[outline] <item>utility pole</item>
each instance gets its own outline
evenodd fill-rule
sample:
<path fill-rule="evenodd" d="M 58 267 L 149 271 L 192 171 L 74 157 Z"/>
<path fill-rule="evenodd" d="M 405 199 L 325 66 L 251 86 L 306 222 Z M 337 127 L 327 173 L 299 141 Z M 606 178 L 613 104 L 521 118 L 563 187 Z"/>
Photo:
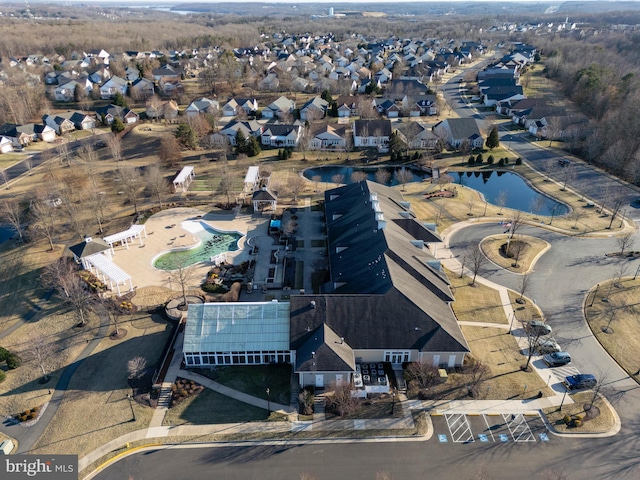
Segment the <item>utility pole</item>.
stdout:
<path fill-rule="evenodd" d="M 592 307 L 599 287 L 599 284 L 597 284 L 595 289 L 594 292 L 593 296 L 589 305 L 589 307 Z M 635 280 L 635 275 L 634 278 Z M 639 268 L 640 270 L 640 267 Z M 637 275 L 637 272 L 636 273 Z"/>
<path fill-rule="evenodd" d="M 460 278 L 462 278 L 463 277 L 464 269 L 466 258 L 466 256 L 463 256 L 463 260 L 461 269 Z"/>

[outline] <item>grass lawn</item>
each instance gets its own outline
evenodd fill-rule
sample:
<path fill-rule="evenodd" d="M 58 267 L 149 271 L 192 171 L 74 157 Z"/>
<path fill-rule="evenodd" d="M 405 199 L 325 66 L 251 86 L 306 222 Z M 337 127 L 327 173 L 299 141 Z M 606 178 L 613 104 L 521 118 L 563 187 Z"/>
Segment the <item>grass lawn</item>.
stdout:
<path fill-rule="evenodd" d="M 638 332 L 638 318 L 640 318 L 640 276 L 635 281 L 631 278 L 622 279 L 618 287 L 609 282 L 601 283 L 592 306 L 588 303 L 584 311 L 589 325 L 593 333 L 610 355 L 631 375 L 636 378 L 633 374 L 638 371 L 640 364 L 637 356 L 640 349 L 640 336 Z M 602 301 L 608 296 L 608 302 Z"/>
<path fill-rule="evenodd" d="M 545 241 L 534 237 L 521 235 L 515 235 L 511 241 L 514 245 L 511 249 L 513 255 L 514 248 L 520 248 L 514 243 L 519 242 L 522 247 L 519 257 L 517 267 L 513 267 L 515 258 L 507 258 L 503 253 L 501 249 L 501 245 L 506 245 L 509 234 L 499 234 L 484 238 L 480 245 L 485 255 L 495 264 L 509 271 L 516 273 L 524 273 L 529 271 L 534 266 L 534 262 L 542 252 L 551 246 Z"/>
<path fill-rule="evenodd" d="M 459 321 L 485 322 L 506 324 L 507 320 L 498 291 L 476 282 L 474 286 L 469 285 L 471 280 L 468 276 L 461 277 L 454 272 L 447 270 L 446 273 L 454 290 L 455 300 L 452 304 L 453 309 Z"/>
<path fill-rule="evenodd" d="M 603 433 L 612 429 L 615 424 L 615 419 L 611 408 L 608 403 L 604 402 L 598 394 L 592 408 L 589 408 L 594 394 L 591 390 L 572 394 L 573 404 L 564 404 L 561 412 L 557 407 L 551 407 L 543 410 L 543 412 L 554 429 L 562 433 Z M 583 424 L 579 427 L 568 427 L 563 420 L 565 415 L 579 415 L 582 419 Z"/>
<path fill-rule="evenodd" d="M 290 400 L 291 365 L 271 364 L 269 365 L 241 366 L 220 366 L 213 369 L 192 369 L 196 372 L 228 387 L 262 399 L 267 400 L 266 388 L 270 388 L 270 398 L 272 402 L 288 405 Z"/>
<path fill-rule="evenodd" d="M 534 371 L 524 372 L 519 368 L 526 363 L 526 357 L 521 354 L 515 338 L 509 334 L 507 329 L 501 329 L 486 327 L 461 326 L 463 332 L 469 344 L 473 357 L 481 361 L 490 367 L 491 371 L 489 378 L 479 389 L 482 398 L 493 399 L 524 399 L 533 397 L 540 391 L 546 396 L 554 394 Z"/>
<path fill-rule="evenodd" d="M 165 417 L 164 425 L 192 425 L 234 423 L 253 421 L 265 421 L 268 417 L 268 411 L 233 399 L 208 389 L 206 389 L 199 394 L 182 401 L 175 407 L 169 409 Z"/>
<path fill-rule="evenodd" d="M 21 161 L 25 158 L 25 154 L 14 152 L 2 154 L 0 156 L 0 169 L 4 169 L 8 168 L 17 163 Z"/>
<path fill-rule="evenodd" d="M 538 320 L 542 321 L 543 319 L 540 309 L 528 297 L 524 296 L 523 299 L 525 303 L 519 304 L 516 300 L 520 299 L 521 295 L 519 293 L 509 290 L 508 294 L 514 310 L 516 314 L 516 319 L 520 321 Z M 517 327 L 520 327 L 519 323 Z"/>
<path fill-rule="evenodd" d="M 83 455 L 112 439 L 131 431 L 147 427 L 154 410 L 133 402 L 137 422 L 131 422 L 132 414 L 126 395 L 132 391 L 128 384 L 127 362 L 131 359 L 140 356 L 147 358 L 147 368 L 155 368 L 171 330 L 168 323 L 160 316 L 142 315 L 132 315 L 129 320 L 121 322 L 120 327 L 127 331 L 126 337 L 118 340 L 104 338 L 91 356 L 82 363 L 72 378 L 63 401 L 55 416 L 34 448 L 33 453 L 50 453 L 63 451 Z"/>

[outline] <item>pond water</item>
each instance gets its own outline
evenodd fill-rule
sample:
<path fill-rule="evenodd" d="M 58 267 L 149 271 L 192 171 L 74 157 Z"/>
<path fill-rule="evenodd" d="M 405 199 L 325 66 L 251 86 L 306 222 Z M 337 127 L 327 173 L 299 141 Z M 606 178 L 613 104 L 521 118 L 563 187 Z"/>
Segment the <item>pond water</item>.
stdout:
<path fill-rule="evenodd" d="M 567 214 L 570 210 L 567 206 L 544 195 L 534 189 L 521 177 L 514 173 L 502 171 L 487 171 L 485 172 L 452 172 L 451 175 L 456 179 L 456 183 L 469 187 L 482 193 L 487 201 L 494 205 L 500 206 L 500 198 L 504 191 L 504 207 L 545 216 L 558 216 Z"/>
<path fill-rule="evenodd" d="M 353 183 L 351 176 L 354 172 L 365 172 L 368 180 L 376 182 L 376 171 L 380 169 L 384 170 L 390 175 L 389 180 L 385 185 L 393 186 L 399 184 L 395 174 L 401 168 L 397 167 L 358 167 L 336 166 L 323 166 L 319 167 L 305 169 L 303 173 L 304 177 L 311 181 L 314 176 L 320 176 L 322 182 L 331 183 L 339 183 L 348 184 Z M 419 182 L 432 176 L 428 173 L 415 168 L 406 167 L 406 171 L 411 172 L 411 179 L 405 183 Z M 342 175 L 344 180 L 337 182 L 332 178 L 336 175 Z"/>
<path fill-rule="evenodd" d="M 200 240 L 200 244 L 193 248 L 185 250 L 175 250 L 162 254 L 153 261 L 153 267 L 163 270 L 174 270 L 181 266 L 183 267 L 210 260 L 210 258 L 222 253 L 234 251 L 238 250 L 238 241 L 243 235 L 233 232 L 222 232 L 213 228 L 204 222 L 186 221 L 180 225 L 186 230 L 195 236 Z"/>
<path fill-rule="evenodd" d="M 2 243 L 14 237 L 16 234 L 15 230 L 9 225 L 5 224 L 0 224 L 0 243 Z"/>

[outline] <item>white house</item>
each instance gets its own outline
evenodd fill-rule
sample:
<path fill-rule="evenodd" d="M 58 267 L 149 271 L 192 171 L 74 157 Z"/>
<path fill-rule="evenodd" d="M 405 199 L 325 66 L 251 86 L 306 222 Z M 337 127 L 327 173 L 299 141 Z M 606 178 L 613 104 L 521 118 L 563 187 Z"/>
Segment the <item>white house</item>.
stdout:
<path fill-rule="evenodd" d="M 346 147 L 346 126 L 341 126 L 323 125 L 313 133 L 313 138 L 310 140 L 308 149 L 312 150 L 325 150 L 342 149 Z"/>
<path fill-rule="evenodd" d="M 187 106 L 185 110 L 185 114 L 189 117 L 194 117 L 198 115 L 208 113 L 212 113 L 219 109 L 219 103 L 217 100 L 211 99 L 204 97 L 202 97 L 193 101 Z"/>
<path fill-rule="evenodd" d="M 262 115 L 263 118 L 280 118 L 284 116 L 292 113 L 295 108 L 295 102 L 283 96 L 282 96 L 270 104 L 263 110 Z"/>
<path fill-rule="evenodd" d="M 0 153 L 8 153 L 12 151 L 13 151 L 13 142 L 8 138 L 4 136 L 0 136 Z"/>
<path fill-rule="evenodd" d="M 302 127 L 299 125 L 280 125 L 268 124 L 264 126 L 261 136 L 261 142 L 263 146 L 278 147 L 287 147 L 294 148 L 298 145 L 302 132 Z"/>
<path fill-rule="evenodd" d="M 353 137 L 354 147 L 374 148 L 384 148 L 388 147 L 389 142 L 392 131 L 391 122 L 388 120 L 356 120 L 353 125 Z"/>
<path fill-rule="evenodd" d="M 102 99 L 110 99 L 114 97 L 117 93 L 121 93 L 122 95 L 126 95 L 128 88 L 128 82 L 120 77 L 113 76 L 103 84 L 100 88 L 100 94 Z"/>

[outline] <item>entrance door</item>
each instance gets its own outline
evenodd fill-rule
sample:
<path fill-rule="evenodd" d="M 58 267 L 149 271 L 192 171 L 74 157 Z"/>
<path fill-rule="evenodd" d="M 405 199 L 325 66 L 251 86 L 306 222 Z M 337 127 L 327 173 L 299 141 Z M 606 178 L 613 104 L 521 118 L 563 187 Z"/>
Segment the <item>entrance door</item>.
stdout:
<path fill-rule="evenodd" d="M 449 355 L 448 366 L 450 368 L 451 368 L 455 367 L 456 359 L 456 355 Z"/>
<path fill-rule="evenodd" d="M 324 378 L 323 374 L 316 374 L 315 377 L 315 387 L 318 388 L 323 388 L 324 386 Z"/>
<path fill-rule="evenodd" d="M 440 356 L 439 354 L 435 354 L 433 357 L 433 366 L 435 367 L 439 367 L 440 363 Z"/>
<path fill-rule="evenodd" d="M 343 374 L 336 374 L 336 385 L 338 386 L 342 384 L 343 382 Z"/>

